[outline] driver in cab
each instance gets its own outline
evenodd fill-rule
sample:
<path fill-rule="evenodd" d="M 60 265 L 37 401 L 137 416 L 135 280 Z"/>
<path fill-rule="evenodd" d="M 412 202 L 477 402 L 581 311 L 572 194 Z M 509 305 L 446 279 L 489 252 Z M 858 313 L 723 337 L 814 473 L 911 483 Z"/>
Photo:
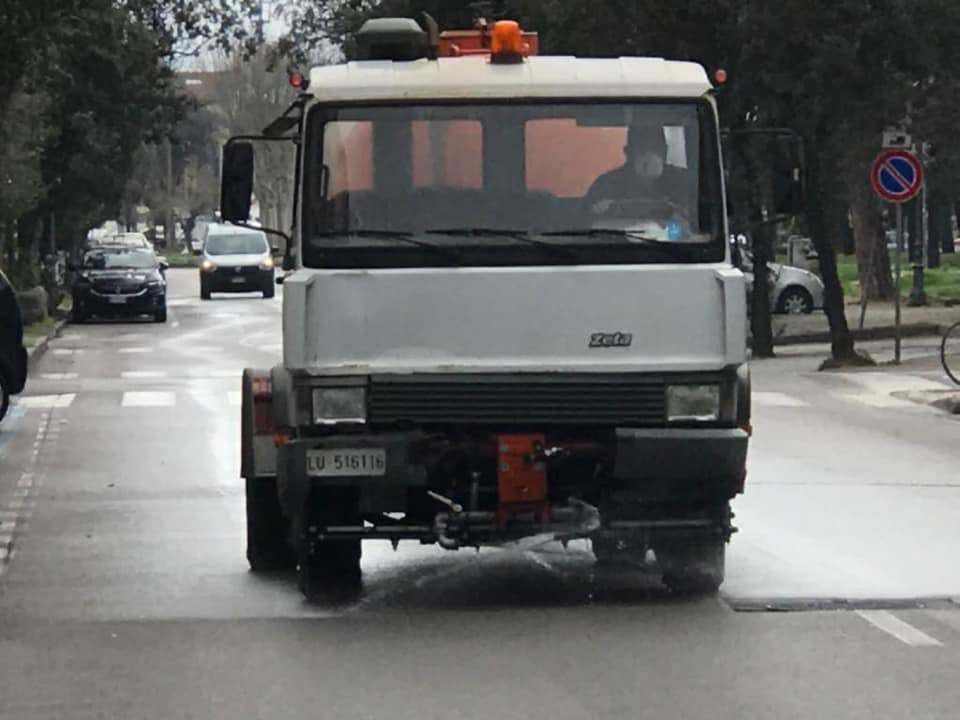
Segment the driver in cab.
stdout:
<path fill-rule="evenodd" d="M 679 178 L 675 177 L 676 169 L 666 164 L 667 146 L 663 127 L 659 125 L 630 125 L 624 152 L 626 159 L 623 165 L 599 176 L 593 183 L 586 196 L 586 204 L 593 215 L 606 215 L 612 212 L 634 216 L 639 214 L 652 215 L 672 215 L 679 199 L 677 189 Z M 618 206 L 623 208 L 621 212 L 617 212 Z"/>

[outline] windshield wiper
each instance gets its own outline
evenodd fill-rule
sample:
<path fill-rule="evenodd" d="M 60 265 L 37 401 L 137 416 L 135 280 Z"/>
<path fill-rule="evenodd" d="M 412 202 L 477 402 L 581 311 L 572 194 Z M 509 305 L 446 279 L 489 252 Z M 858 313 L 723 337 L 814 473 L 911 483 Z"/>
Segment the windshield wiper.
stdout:
<path fill-rule="evenodd" d="M 458 255 L 450 249 L 417 239 L 412 232 L 382 229 L 349 229 L 351 230 L 336 231 L 314 232 L 313 237 L 327 238 L 344 237 L 378 238 L 383 239 L 395 240 L 426 249 L 454 258 L 459 259 Z"/>
<path fill-rule="evenodd" d="M 465 237 L 503 237 L 513 239 L 534 246 L 539 247 L 558 256 L 576 259 L 580 256 L 572 249 L 539 240 L 531 236 L 529 232 L 521 230 L 486 228 L 462 227 L 464 228 L 447 228 L 426 230 L 426 234 L 430 234 Z"/>
<path fill-rule="evenodd" d="M 593 237 L 608 236 L 613 236 L 626 239 L 632 242 L 676 250 L 681 250 L 685 247 L 690 248 L 691 244 L 652 237 L 640 231 L 620 228 L 574 228 L 576 229 L 548 231 L 541 233 L 545 236 Z"/>

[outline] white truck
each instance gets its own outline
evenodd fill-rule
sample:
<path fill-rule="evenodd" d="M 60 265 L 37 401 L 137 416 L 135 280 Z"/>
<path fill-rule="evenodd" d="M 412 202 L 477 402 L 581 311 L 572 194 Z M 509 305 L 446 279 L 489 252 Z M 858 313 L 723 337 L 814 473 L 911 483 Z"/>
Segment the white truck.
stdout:
<path fill-rule="evenodd" d="M 242 474 L 246 481 L 249 561 L 255 572 L 297 567 L 302 591 L 311 600 L 359 582 L 362 541 L 376 539 L 433 543 L 449 550 L 515 541 L 528 536 L 589 539 L 598 561 L 637 560 L 677 591 L 712 592 L 723 582 L 725 546 L 734 531 L 729 502 L 744 489 L 751 424 L 744 276 L 730 261 L 719 126 L 711 82 L 701 65 L 653 58 L 585 59 L 534 55 L 536 36 L 507 21 L 472 31 L 439 34 L 434 23 L 393 18 L 370 21 L 357 35 L 361 59 L 291 77 L 301 96 L 263 135 L 235 137 L 225 146 L 221 214 L 239 225 L 249 218 L 256 141 L 294 141 L 298 147 L 296 209 L 285 261 L 282 363 L 269 370 L 246 370 L 243 381 Z"/>

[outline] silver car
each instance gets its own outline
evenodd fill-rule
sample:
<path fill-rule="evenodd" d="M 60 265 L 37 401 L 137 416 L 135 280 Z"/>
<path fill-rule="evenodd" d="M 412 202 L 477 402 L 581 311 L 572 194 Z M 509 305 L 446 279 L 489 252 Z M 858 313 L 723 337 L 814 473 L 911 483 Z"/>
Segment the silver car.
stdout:
<path fill-rule="evenodd" d="M 805 269 L 778 263 L 768 263 L 771 293 L 771 308 L 773 312 L 785 314 L 808 314 L 823 307 L 824 285 L 819 276 Z M 752 258 L 748 253 L 744 253 L 742 267 L 746 280 L 748 293 L 752 292 L 754 279 Z"/>

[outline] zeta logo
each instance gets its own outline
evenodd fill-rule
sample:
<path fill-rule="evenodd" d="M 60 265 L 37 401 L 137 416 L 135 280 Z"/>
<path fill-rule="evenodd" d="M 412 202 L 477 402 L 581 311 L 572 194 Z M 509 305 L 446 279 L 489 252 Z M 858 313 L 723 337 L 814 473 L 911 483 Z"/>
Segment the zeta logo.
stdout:
<path fill-rule="evenodd" d="M 629 347 L 632 345 L 633 335 L 620 332 L 612 333 L 593 333 L 590 337 L 589 348 L 616 348 Z"/>

